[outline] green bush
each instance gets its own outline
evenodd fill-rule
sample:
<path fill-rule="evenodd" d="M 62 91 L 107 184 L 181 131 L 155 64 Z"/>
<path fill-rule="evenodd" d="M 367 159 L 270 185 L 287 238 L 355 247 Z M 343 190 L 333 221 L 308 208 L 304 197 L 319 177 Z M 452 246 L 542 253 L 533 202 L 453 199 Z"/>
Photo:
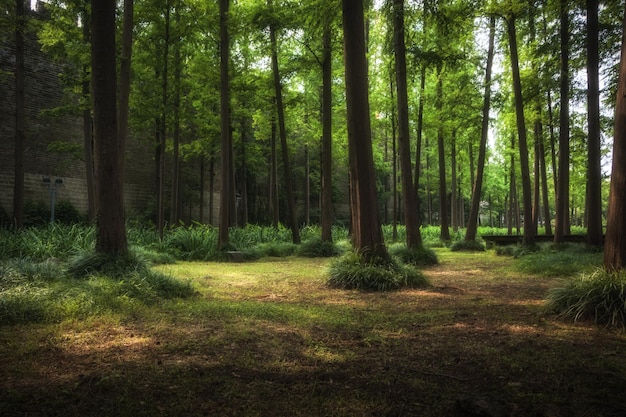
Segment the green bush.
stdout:
<path fill-rule="evenodd" d="M 66 200 L 60 200 L 55 205 L 55 221 L 64 224 L 68 225 L 77 224 L 84 224 L 86 221 L 86 216 L 80 214 L 78 210 L 74 206 L 72 203 Z"/>
<path fill-rule="evenodd" d="M 389 246 L 389 251 L 392 256 L 396 257 L 406 264 L 411 264 L 417 266 L 429 266 L 438 264 L 437 254 L 432 249 L 422 246 L 410 249 L 404 243 L 397 243 Z"/>
<path fill-rule="evenodd" d="M 599 269 L 592 273 L 582 274 L 571 280 L 563 287 L 554 289 L 549 293 L 547 307 L 548 311 L 576 321 L 583 320 L 589 320 L 597 324 L 603 324 L 608 326 L 625 328 L 626 324 L 626 271 L 622 270 L 618 272 L 608 272 L 603 269 Z"/>
<path fill-rule="evenodd" d="M 290 256 L 295 254 L 297 250 L 297 245 L 290 242 L 266 242 L 253 246 L 260 256 L 275 257 L 285 257 Z"/>
<path fill-rule="evenodd" d="M 451 251 L 460 251 L 475 252 L 486 251 L 485 246 L 483 243 L 476 240 L 469 241 L 463 240 L 458 240 L 451 245 L 450 248 Z"/>
<path fill-rule="evenodd" d="M 427 279 L 418 271 L 412 267 L 397 263 L 391 260 L 384 260 L 368 263 L 364 261 L 362 255 L 355 251 L 351 251 L 343 256 L 332 261 L 329 268 L 330 277 L 327 283 L 331 288 L 355 289 L 369 291 L 382 291 L 393 290 L 405 287 L 418 287 L 428 285 Z"/>
<path fill-rule="evenodd" d="M 314 237 L 307 240 L 301 244 L 298 248 L 297 253 L 299 256 L 312 258 L 321 257 L 334 257 L 340 255 L 342 252 L 340 248 L 333 242 L 327 241 L 323 241 L 318 237 Z"/>
<path fill-rule="evenodd" d="M 534 251 L 530 250 L 522 251 L 523 247 L 519 247 L 518 251 L 516 255 L 519 259 L 516 266 L 520 271 L 531 274 L 535 274 L 545 276 L 572 276 L 585 271 L 590 271 L 602 264 L 602 254 L 595 249 L 591 250 L 587 249 L 584 244 L 573 244 L 561 245 L 545 244 L 536 246 Z"/>

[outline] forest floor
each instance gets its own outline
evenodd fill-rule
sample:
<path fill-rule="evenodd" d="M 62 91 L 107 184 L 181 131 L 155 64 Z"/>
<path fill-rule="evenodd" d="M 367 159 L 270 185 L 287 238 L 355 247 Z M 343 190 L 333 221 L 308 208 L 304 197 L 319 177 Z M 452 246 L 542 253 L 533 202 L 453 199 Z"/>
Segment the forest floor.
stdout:
<path fill-rule="evenodd" d="M 476 254 L 437 251 L 441 264 L 423 270 L 433 285 L 429 288 L 376 293 L 329 289 L 325 284 L 326 260 L 287 258 L 237 264 L 183 263 L 161 267 L 164 271 L 193 282 L 198 294 L 190 299 L 164 301 L 156 305 L 138 308 L 132 316 L 106 312 L 87 320 L 48 324 L 0 326 L 0 416 L 443 416 L 576 416 L 626 416 L 626 333 L 583 323 L 572 324 L 545 313 L 544 302 L 548 290 L 562 283 L 560 278 L 544 278 L 516 272 L 513 258 L 495 256 L 492 251 Z"/>

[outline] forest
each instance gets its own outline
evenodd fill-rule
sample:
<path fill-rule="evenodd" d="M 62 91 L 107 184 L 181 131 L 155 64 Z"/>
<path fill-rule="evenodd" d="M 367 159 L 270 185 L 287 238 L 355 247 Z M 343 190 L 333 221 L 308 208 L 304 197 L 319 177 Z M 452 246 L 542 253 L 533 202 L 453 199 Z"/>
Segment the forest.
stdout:
<path fill-rule="evenodd" d="M 30 19 L 25 2 L 17 0 L 0 19 L 15 35 L 15 122 L 13 220 L 0 234 L 0 415 L 430 416 L 622 416 L 626 411 L 621 399 L 626 378 L 626 238 L 626 69 L 625 6 L 620 2 L 513 1 L 413 1 L 311 0 L 296 3 L 267 1 L 102 0 L 41 3 L 48 19 Z M 45 52 L 63 65 L 69 111 L 83 117 L 84 142 L 55 145 L 83 155 L 90 210 L 82 219 L 25 226 L 24 159 L 24 35 L 35 32 Z M 133 140 L 151 144 L 156 210 L 147 218 L 128 216 L 124 204 L 127 145 Z M 204 207 L 206 178 L 209 182 L 208 208 Z"/>

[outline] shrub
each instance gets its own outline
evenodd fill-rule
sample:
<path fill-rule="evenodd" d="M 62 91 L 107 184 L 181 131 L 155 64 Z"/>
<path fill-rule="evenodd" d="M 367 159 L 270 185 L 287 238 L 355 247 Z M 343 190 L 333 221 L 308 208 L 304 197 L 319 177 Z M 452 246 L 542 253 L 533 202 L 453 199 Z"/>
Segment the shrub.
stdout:
<path fill-rule="evenodd" d="M 592 273 L 582 274 L 568 282 L 564 287 L 554 289 L 549 293 L 547 307 L 549 311 L 575 321 L 584 320 L 590 320 L 597 324 L 603 324 L 608 326 L 625 328 L 626 324 L 626 271 L 608 272 L 603 269 L 599 269 Z"/>
<path fill-rule="evenodd" d="M 548 244 L 537 246 L 534 251 L 518 252 L 517 256 L 520 258 L 516 266 L 520 270 L 527 273 L 545 276 L 572 276 L 584 271 L 590 271 L 595 267 L 600 266 L 602 261 L 601 253 L 596 250 L 587 250 L 584 245 L 558 245 Z"/>
<path fill-rule="evenodd" d="M 353 251 L 333 261 L 332 261 L 329 269 L 330 277 L 328 281 L 328 285 L 335 288 L 367 290 L 365 291 L 382 291 L 393 290 L 405 287 L 413 287 L 424 286 L 428 284 L 427 279 L 418 271 L 415 268 L 404 265 L 391 260 L 381 260 L 377 262 L 366 263 L 363 259 L 362 255 L 355 251 Z"/>
<path fill-rule="evenodd" d="M 438 260 L 435 252 L 431 249 L 423 246 L 411 249 L 404 244 L 397 243 L 389 246 L 389 251 L 392 256 L 396 257 L 406 264 L 411 264 L 417 266 L 429 266 L 438 264 Z"/>
<path fill-rule="evenodd" d="M 127 255 L 113 255 L 101 253 L 91 253 L 80 256 L 72 261 L 68 268 L 68 272 L 76 278 L 87 278 L 94 275 L 101 275 L 113 278 L 123 279 L 127 275 L 138 271 L 145 272 L 149 270 L 148 263 L 143 259 L 130 251 Z"/>
<path fill-rule="evenodd" d="M 86 222 L 86 217 L 80 214 L 78 210 L 74 206 L 71 202 L 65 200 L 61 200 L 56 203 L 55 208 L 55 221 L 64 224 L 68 225 L 77 224 L 82 224 Z"/>
<path fill-rule="evenodd" d="M 293 255 L 297 249 L 297 245 L 289 242 L 265 242 L 257 245 L 253 248 L 261 255 L 259 256 L 278 257 L 285 257 Z"/>
<path fill-rule="evenodd" d="M 311 238 L 302 243 L 298 248 L 297 253 L 300 256 L 312 258 L 321 257 L 334 257 L 340 255 L 342 252 L 340 248 L 333 242 L 327 241 L 323 241 L 318 237 L 314 237 L 316 238 Z"/>
<path fill-rule="evenodd" d="M 485 246 L 483 243 L 476 240 L 469 241 L 463 240 L 458 240 L 451 245 L 450 248 L 451 251 L 459 251 L 476 252 L 485 251 Z"/>

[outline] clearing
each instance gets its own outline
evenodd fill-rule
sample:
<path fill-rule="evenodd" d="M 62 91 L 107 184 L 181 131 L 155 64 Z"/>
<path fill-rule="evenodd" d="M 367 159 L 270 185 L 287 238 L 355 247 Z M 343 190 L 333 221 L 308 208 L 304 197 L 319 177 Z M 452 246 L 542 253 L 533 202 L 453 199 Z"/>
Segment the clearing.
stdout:
<path fill-rule="evenodd" d="M 0 327 L 0 416 L 422 416 L 586 416 L 626 416 L 626 334 L 586 324 L 567 323 L 543 312 L 543 301 L 548 290 L 560 284 L 558 278 L 544 278 L 516 272 L 513 259 L 486 253 L 454 253 L 439 249 L 440 265 L 423 270 L 432 282 L 432 288 L 382 293 L 367 293 L 326 288 L 324 273 L 328 260 L 292 259 L 266 259 L 253 263 L 180 263 L 159 268 L 180 278 L 192 280 L 199 294 L 191 299 L 164 301 L 156 306 L 138 306 L 132 317 L 110 312 L 83 321 Z"/>

